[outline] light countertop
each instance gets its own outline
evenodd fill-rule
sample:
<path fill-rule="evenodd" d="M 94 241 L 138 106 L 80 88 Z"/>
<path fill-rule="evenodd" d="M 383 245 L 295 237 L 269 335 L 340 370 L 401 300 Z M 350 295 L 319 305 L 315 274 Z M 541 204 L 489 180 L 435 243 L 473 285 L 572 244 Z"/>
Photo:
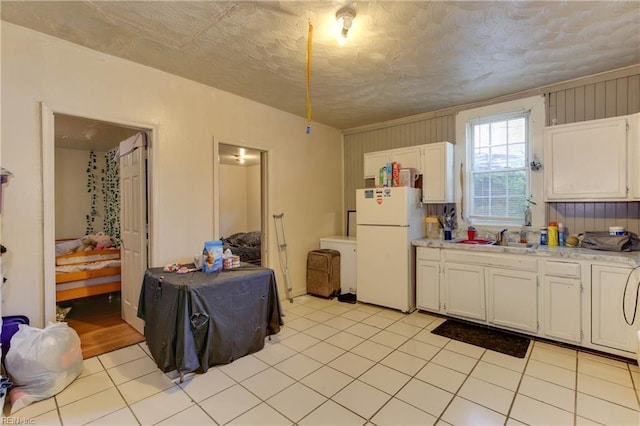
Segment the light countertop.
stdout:
<path fill-rule="evenodd" d="M 413 246 L 420 247 L 439 248 L 491 253 L 493 254 L 504 253 L 568 259 L 619 263 L 634 267 L 640 266 L 640 251 L 630 252 L 621 252 L 603 251 L 580 248 L 553 246 L 540 246 L 536 244 L 532 247 L 520 246 L 510 246 L 492 245 L 460 244 L 453 240 L 449 241 L 433 239 L 420 239 L 411 241 Z"/>

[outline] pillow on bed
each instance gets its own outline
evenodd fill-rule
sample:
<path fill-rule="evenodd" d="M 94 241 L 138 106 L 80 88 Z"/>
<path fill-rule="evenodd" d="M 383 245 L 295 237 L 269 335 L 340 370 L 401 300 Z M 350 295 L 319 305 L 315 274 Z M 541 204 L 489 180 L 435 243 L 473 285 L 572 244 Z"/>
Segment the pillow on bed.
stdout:
<path fill-rule="evenodd" d="M 242 238 L 245 234 L 246 233 L 241 232 L 240 233 L 236 233 L 229 236 L 230 237 L 222 238 L 223 243 L 225 243 L 234 246 L 240 246 L 244 245 Z"/>
<path fill-rule="evenodd" d="M 78 248 L 82 244 L 81 239 L 77 239 L 73 240 L 67 240 L 56 243 L 56 255 L 68 254 Z"/>
<path fill-rule="evenodd" d="M 253 231 L 245 234 L 241 239 L 244 245 L 251 247 L 259 247 L 261 244 L 261 232 L 259 231 Z"/>

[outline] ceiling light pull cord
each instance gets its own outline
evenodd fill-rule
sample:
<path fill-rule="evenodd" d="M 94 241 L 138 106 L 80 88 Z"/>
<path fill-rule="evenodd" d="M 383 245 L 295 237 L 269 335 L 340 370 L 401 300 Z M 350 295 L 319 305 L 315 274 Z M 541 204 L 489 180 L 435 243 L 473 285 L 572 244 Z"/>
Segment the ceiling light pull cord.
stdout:
<path fill-rule="evenodd" d="M 309 20 L 308 31 L 307 53 L 306 58 L 306 106 L 307 120 L 306 133 L 310 134 L 311 130 L 312 112 L 310 93 L 311 64 L 312 50 L 312 40 L 313 26 Z"/>

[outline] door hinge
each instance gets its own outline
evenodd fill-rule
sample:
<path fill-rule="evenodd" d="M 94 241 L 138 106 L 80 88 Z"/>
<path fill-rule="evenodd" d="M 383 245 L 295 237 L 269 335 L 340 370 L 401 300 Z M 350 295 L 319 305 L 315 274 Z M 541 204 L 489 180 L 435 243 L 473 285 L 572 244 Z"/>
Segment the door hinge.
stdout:
<path fill-rule="evenodd" d="M 540 327 L 539 321 L 538 323 L 537 321 L 536 331 L 539 331 Z"/>
<path fill-rule="evenodd" d="M 584 334 L 582 330 L 580 332 L 580 342 L 582 342 L 584 338 Z"/>
<path fill-rule="evenodd" d="M 583 284 L 580 284 L 580 292 L 583 293 L 584 289 Z"/>

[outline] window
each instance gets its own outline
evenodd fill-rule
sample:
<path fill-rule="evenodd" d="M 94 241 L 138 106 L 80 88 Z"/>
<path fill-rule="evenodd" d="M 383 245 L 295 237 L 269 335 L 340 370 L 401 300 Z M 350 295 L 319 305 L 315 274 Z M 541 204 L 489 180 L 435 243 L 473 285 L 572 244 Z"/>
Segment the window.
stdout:
<path fill-rule="evenodd" d="M 529 197 L 537 204 L 531 205 L 532 217 L 532 230 L 545 225 L 544 181 L 542 169 L 530 170 L 530 161 L 543 157 L 543 149 L 545 117 L 545 96 L 532 96 L 459 111 L 456 116 L 455 170 L 461 170 L 455 176 L 457 194 L 460 198 L 458 226 L 463 229 L 469 225 L 479 226 L 488 231 L 496 231 L 507 228 L 515 232 L 523 225 L 526 201 Z"/>
<path fill-rule="evenodd" d="M 528 162 L 529 142 L 529 111 L 521 111 L 513 113 L 473 118 L 467 122 L 467 134 L 469 185 L 469 204 L 468 215 L 471 222 L 482 221 L 521 224 L 529 193 L 529 173 Z"/>

